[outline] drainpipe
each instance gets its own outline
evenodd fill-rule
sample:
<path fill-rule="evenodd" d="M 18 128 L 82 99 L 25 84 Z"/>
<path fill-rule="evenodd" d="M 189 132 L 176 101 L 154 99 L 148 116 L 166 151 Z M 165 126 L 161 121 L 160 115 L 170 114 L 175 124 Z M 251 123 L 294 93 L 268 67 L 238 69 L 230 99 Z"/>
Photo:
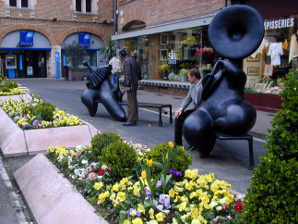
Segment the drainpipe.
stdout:
<path fill-rule="evenodd" d="M 117 25 L 118 25 L 117 17 L 118 13 L 117 8 L 117 0 L 115 0 L 113 1 L 114 7 L 114 34 L 117 34 L 118 29 Z"/>

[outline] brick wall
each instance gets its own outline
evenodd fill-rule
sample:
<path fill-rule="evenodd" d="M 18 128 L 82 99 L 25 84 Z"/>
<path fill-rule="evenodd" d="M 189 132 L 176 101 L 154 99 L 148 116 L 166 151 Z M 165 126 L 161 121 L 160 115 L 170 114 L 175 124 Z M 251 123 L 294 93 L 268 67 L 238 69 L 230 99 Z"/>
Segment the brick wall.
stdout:
<path fill-rule="evenodd" d="M 53 51 L 61 50 L 61 46 L 66 37 L 74 33 L 82 32 L 91 33 L 98 36 L 106 42 L 108 38 L 113 32 L 113 24 L 110 23 L 113 18 L 113 0 L 97 0 L 97 13 L 84 13 L 74 12 L 74 7 L 72 4 L 73 0 L 60 0 L 56 1 L 50 0 L 43 0 L 39 1 L 36 1 L 34 8 L 13 8 L 5 6 L 4 1 L 0 1 L 0 43 L 6 35 L 13 31 L 24 30 L 32 30 L 40 33 L 47 37 L 51 45 Z M 48 77 L 53 77 L 55 70 L 55 60 L 53 52 L 49 52 L 47 59 L 47 65 Z M 58 20 L 53 21 L 54 17 Z M 107 23 L 103 23 L 105 20 Z"/>
<path fill-rule="evenodd" d="M 128 23 L 134 20 L 140 20 L 145 22 L 147 26 L 150 26 L 175 21 L 191 18 L 199 17 L 205 15 L 216 13 L 219 9 L 224 8 L 225 4 L 225 0 L 119 0 L 118 5 L 118 9 L 120 13 L 121 9 L 124 13 L 122 18 L 119 14 L 118 33 L 122 33 L 122 28 Z"/>

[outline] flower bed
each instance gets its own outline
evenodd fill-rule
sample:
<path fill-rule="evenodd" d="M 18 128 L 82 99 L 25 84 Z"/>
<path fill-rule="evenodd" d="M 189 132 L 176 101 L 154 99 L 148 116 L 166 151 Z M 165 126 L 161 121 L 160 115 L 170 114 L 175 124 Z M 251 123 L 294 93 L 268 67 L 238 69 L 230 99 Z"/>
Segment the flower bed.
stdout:
<path fill-rule="evenodd" d="M 13 81 L 7 80 L 4 76 L 0 74 L 0 96 L 16 95 L 20 94 L 24 94 L 24 91 L 21 89 L 19 87 L 17 83 Z"/>
<path fill-rule="evenodd" d="M 58 146 L 62 144 L 68 147 L 74 147 L 81 144 L 85 145 L 89 145 L 92 137 L 99 131 L 96 128 L 86 122 L 81 121 L 77 116 L 67 115 L 65 111 L 58 110 L 54 106 L 39 99 L 33 97 L 32 99 L 16 101 L 11 99 L 0 101 L 0 126 L 0 143 L 1 151 L 4 157 L 8 157 L 26 155 L 34 155 L 40 153 L 45 153 L 50 145 Z"/>
<path fill-rule="evenodd" d="M 192 160 L 183 147 L 174 147 L 171 142 L 158 145 L 150 150 L 145 146 L 129 143 L 119 136 L 115 138 L 116 133 L 102 133 L 93 137 L 89 147 L 78 147 L 72 150 L 64 146 L 52 147 L 48 149 L 47 157 L 52 161 L 77 188 L 82 194 L 109 223 L 137 224 L 146 223 L 150 224 L 167 223 L 236 223 L 238 216 L 241 212 L 243 205 L 235 195 L 231 193 L 231 185 L 224 181 L 216 179 L 214 174 L 199 175 L 199 171 L 187 169 Z"/>
<path fill-rule="evenodd" d="M 83 124 L 77 116 L 70 115 L 66 114 L 66 112 L 61 110 L 55 109 L 53 105 L 46 103 L 39 99 L 33 97 L 32 99 L 17 101 L 11 99 L 0 101 L 0 106 L 11 118 L 17 125 L 23 129 L 33 129 L 54 127 L 69 126 L 75 126 Z M 53 109 L 49 108 L 52 107 Z"/>

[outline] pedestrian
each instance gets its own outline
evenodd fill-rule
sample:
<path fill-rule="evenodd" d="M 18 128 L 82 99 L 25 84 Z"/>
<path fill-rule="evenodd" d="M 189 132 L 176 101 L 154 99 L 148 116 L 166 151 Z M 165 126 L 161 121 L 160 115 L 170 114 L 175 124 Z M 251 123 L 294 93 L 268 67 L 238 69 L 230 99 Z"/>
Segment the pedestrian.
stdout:
<path fill-rule="evenodd" d="M 115 53 L 114 53 L 112 58 L 109 62 L 109 63 L 112 67 L 111 74 L 112 72 L 111 79 L 111 83 L 114 90 L 117 87 L 115 86 L 119 81 L 120 76 L 122 69 L 122 65 L 121 61 L 117 58 Z"/>
<path fill-rule="evenodd" d="M 189 70 L 188 75 L 188 79 L 191 85 L 190 85 L 188 93 L 181 104 L 179 109 L 175 112 L 175 124 L 174 141 L 175 145 L 179 145 L 182 146 L 182 132 L 183 124 L 186 118 L 194 111 L 199 107 L 202 101 L 201 96 L 202 88 L 203 90 L 200 73 L 197 68 L 193 68 Z M 194 105 L 194 108 L 186 110 L 185 110 L 191 103 L 192 101 Z"/>
<path fill-rule="evenodd" d="M 137 61 L 132 57 L 128 56 L 126 50 L 122 48 L 119 52 L 120 57 L 124 62 L 124 83 L 125 89 L 127 93 L 127 103 L 128 117 L 127 121 L 122 125 L 125 126 L 133 126 L 137 125 L 138 117 L 138 111 L 137 92 L 139 76 L 139 65 Z"/>

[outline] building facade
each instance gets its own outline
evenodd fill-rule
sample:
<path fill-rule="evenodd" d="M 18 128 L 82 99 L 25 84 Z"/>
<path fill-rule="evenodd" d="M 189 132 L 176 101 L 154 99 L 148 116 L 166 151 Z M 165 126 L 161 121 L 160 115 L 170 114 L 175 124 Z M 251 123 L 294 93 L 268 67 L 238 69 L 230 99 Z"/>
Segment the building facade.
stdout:
<path fill-rule="evenodd" d="M 274 0 L 196 0 L 164 0 L 160 1 L 144 0 L 118 0 L 116 18 L 117 30 L 111 38 L 117 42 L 119 48 L 126 47 L 129 53 L 137 56 L 139 61 L 142 65 L 142 69 L 146 79 L 154 80 L 187 81 L 186 76 L 187 70 L 193 67 L 199 68 L 202 76 L 210 71 L 218 57 L 211 47 L 208 40 L 208 26 L 218 11 L 227 6 L 237 4 L 243 4 L 251 6 L 258 10 L 264 20 L 265 34 L 263 41 L 259 49 L 250 56 L 243 60 L 243 70 L 247 75 L 247 80 L 246 87 L 251 88 L 256 88 L 257 84 L 266 77 L 273 81 L 285 75 L 290 68 L 297 68 L 298 47 L 297 42 L 298 2 L 294 0 L 286 0 L 282 1 Z"/>
<path fill-rule="evenodd" d="M 61 77 L 62 67 L 68 63 L 64 53 L 64 48 L 69 44 L 78 43 L 85 48 L 88 54 L 86 58 L 92 66 L 98 66 L 104 63 L 103 56 L 99 53 L 105 47 L 105 43 L 113 32 L 113 0 L 61 0 L 57 1 L 45 0 L 1 0 L 0 3 L 0 68 L 2 73 L 10 78 L 51 77 Z"/>

